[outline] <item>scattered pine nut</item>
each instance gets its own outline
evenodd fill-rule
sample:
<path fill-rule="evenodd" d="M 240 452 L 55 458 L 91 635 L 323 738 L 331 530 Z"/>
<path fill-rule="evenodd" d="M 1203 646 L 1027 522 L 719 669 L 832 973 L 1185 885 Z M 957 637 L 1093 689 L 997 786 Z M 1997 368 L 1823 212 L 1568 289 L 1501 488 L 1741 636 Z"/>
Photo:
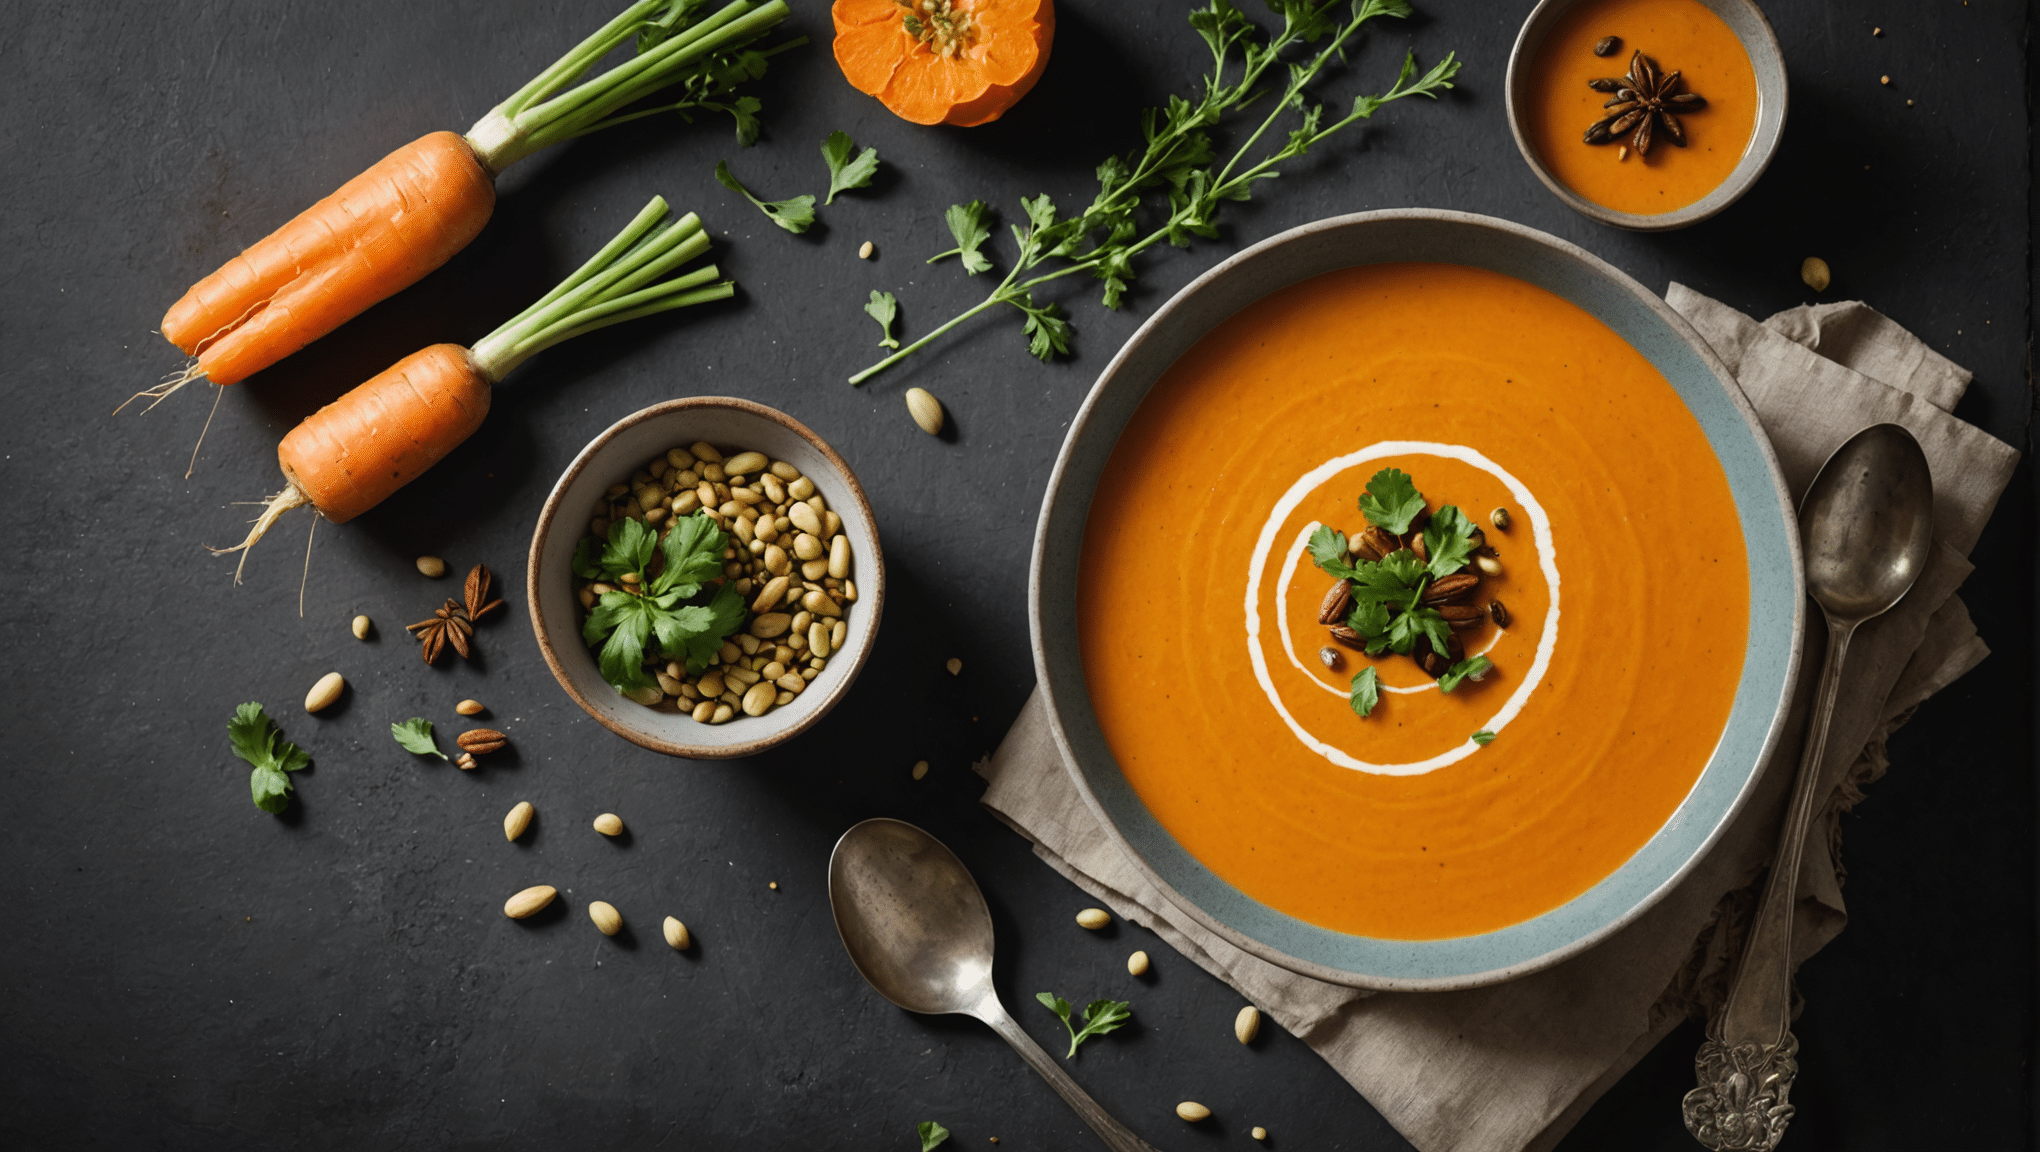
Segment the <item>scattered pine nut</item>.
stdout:
<path fill-rule="evenodd" d="M 504 818 L 503 825 L 506 840 L 514 842 L 527 830 L 534 814 L 534 807 L 529 801 L 523 801 L 514 806 Z"/>
<path fill-rule="evenodd" d="M 308 713 L 316 713 L 328 707 L 338 700 L 345 688 L 344 678 L 337 672 L 329 672 L 318 680 L 309 691 L 303 704 Z"/>
<path fill-rule="evenodd" d="M 776 881 L 768 882 L 768 889 L 776 891 L 780 888 Z"/>
<path fill-rule="evenodd" d="M 511 919 L 522 919 L 527 918 L 549 905 L 557 894 L 557 890 L 551 885 L 536 885 L 514 894 L 504 905 L 504 914 Z"/>
<path fill-rule="evenodd" d="M 614 837 L 620 835 L 624 830 L 624 825 L 619 816 L 612 813 L 605 813 L 598 816 L 593 822 L 594 829 L 605 836 Z"/>
<path fill-rule="evenodd" d="M 1111 915 L 1103 909 L 1093 907 L 1082 910 L 1076 916 L 1076 922 L 1081 926 L 1090 930 L 1102 929 L 1111 923 Z"/>
<path fill-rule="evenodd" d="M 1881 37 L 1882 33 L 1881 27 L 1874 27 L 1872 33 L 1873 37 Z"/>
<path fill-rule="evenodd" d="M 1241 1044 L 1250 1044 L 1257 1036 L 1261 1018 L 1258 1009 L 1251 1004 L 1240 1010 L 1235 1019 L 1235 1036 Z"/>
<path fill-rule="evenodd" d="M 1255 1126 L 1251 1131 L 1251 1135 L 1254 1140 L 1261 1142 L 1265 1142 L 1268 1137 L 1267 1129 L 1261 1126 Z"/>
<path fill-rule="evenodd" d="M 619 912 L 612 905 L 600 900 L 589 903 L 588 912 L 591 920 L 605 936 L 614 936 L 622 929 L 622 919 Z"/>
<path fill-rule="evenodd" d="M 1129 957 L 1127 963 L 1127 971 L 1134 976 L 1144 975 L 1149 969 L 1149 957 L 1145 951 L 1135 951 Z"/>
<path fill-rule="evenodd" d="M 438 578 L 446 574 L 447 568 L 446 562 L 439 557 L 431 555 L 421 555 L 416 559 L 415 564 L 418 571 L 429 578 Z"/>
<path fill-rule="evenodd" d="M 945 665 L 948 672 L 953 676 L 959 675 L 963 664 L 959 658 L 950 658 Z"/>
<path fill-rule="evenodd" d="M 862 244 L 858 250 L 858 258 L 867 260 L 872 257 L 874 250 L 874 245 L 872 241 L 867 240 Z"/>
<path fill-rule="evenodd" d="M 1891 83 L 1891 78 L 1887 75 L 1880 76 L 1880 84 L 1887 86 Z"/>
<path fill-rule="evenodd" d="M 928 760 L 920 760 L 913 765 L 912 772 L 912 778 L 916 780 L 924 779 L 930 767 Z"/>
<path fill-rule="evenodd" d="M 930 393 L 924 389 L 917 387 L 908 389 L 904 397 L 911 416 L 917 425 L 925 432 L 931 435 L 939 434 L 944 424 L 944 413 L 940 402 Z"/>
<path fill-rule="evenodd" d="M 351 622 L 352 634 L 359 640 L 367 640 L 372 630 L 372 621 L 367 615 L 357 615 Z"/>
<path fill-rule="evenodd" d="M 1831 273 L 1828 265 L 1823 259 L 1816 256 L 1810 256 L 1803 261 L 1800 271 L 1801 280 L 1816 292 L 1824 292 L 1831 283 Z"/>
<path fill-rule="evenodd" d="M 1490 576 L 1499 576 L 1503 570 L 1501 563 L 1496 557 L 1485 555 L 1475 556 L 1475 565 L 1483 573 Z"/>
<path fill-rule="evenodd" d="M 1627 145 L 1623 145 L 1618 148 L 1618 162 L 1623 162 L 1627 160 L 1630 154 L 1630 150 Z"/>
<path fill-rule="evenodd" d="M 484 705 L 473 699 L 463 699 L 455 708 L 456 713 L 463 716 L 477 716 L 486 710 Z"/>
<path fill-rule="evenodd" d="M 1176 1106 L 1175 1112 L 1182 1120 L 1192 1123 L 1197 1123 L 1208 1119 L 1212 1114 L 1210 1109 L 1199 1103 L 1192 1101 L 1184 1101 Z"/>
<path fill-rule="evenodd" d="M 685 951 L 691 946 L 691 937 L 685 925 L 675 917 L 667 916 L 663 923 L 663 933 L 666 941 L 675 951 Z"/>

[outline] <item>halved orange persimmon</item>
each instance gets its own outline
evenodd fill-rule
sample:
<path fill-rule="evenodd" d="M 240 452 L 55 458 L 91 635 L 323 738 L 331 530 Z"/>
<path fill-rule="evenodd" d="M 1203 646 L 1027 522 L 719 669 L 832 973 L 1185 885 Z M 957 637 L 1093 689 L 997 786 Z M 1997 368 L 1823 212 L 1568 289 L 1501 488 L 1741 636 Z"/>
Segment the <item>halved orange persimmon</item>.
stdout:
<path fill-rule="evenodd" d="M 1048 62 L 1054 29 L 1053 0 L 833 0 L 832 15 L 835 28 L 834 55 L 852 87 L 876 97 L 898 116 L 916 123 L 973 126 L 996 120 L 1032 88 Z"/>

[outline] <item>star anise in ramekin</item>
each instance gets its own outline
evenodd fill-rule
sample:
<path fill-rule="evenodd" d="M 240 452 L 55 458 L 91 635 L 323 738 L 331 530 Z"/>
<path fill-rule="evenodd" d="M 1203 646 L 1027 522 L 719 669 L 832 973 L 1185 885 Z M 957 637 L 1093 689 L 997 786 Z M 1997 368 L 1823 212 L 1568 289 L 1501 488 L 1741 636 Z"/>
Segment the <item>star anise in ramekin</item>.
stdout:
<path fill-rule="evenodd" d="M 1697 93 L 1679 92 L 1681 72 L 1663 73 L 1652 59 L 1636 51 L 1625 76 L 1589 80 L 1591 89 L 1613 94 L 1604 106 L 1604 118 L 1595 122 L 1584 134 L 1586 144 L 1613 143 L 1628 135 L 1628 144 L 1642 155 L 1647 155 L 1655 134 L 1660 132 L 1680 148 L 1687 144 L 1685 130 L 1677 115 L 1704 109 L 1707 101 Z"/>
<path fill-rule="evenodd" d="M 492 578 L 486 566 L 478 565 L 469 573 L 464 590 L 465 605 L 450 598 L 429 619 L 407 626 L 407 630 L 420 638 L 423 643 L 421 655 L 428 665 L 434 664 L 449 643 L 465 659 L 472 658 L 470 643 L 476 621 L 503 604 L 502 600 L 489 600 Z"/>

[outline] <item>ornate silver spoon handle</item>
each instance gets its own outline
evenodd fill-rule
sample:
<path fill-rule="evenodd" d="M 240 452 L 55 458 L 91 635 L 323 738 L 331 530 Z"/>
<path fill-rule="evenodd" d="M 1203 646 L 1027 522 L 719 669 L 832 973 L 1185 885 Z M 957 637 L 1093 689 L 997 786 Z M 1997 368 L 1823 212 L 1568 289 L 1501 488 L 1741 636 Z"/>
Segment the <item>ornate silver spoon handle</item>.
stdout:
<path fill-rule="evenodd" d="M 1688 1131 L 1708 1149 L 1767 1152 L 1777 1146 L 1794 1111 L 1787 1099 L 1796 1074 L 1797 1041 L 1790 1031 L 1792 934 L 1798 877 L 1805 839 L 1816 804 L 1819 774 L 1841 672 L 1856 621 L 1830 621 L 1827 653 L 1805 745 L 1776 854 L 1724 1007 L 1711 1025 L 1696 1058 L 1697 1087 L 1684 1097 L 1682 1111 Z"/>

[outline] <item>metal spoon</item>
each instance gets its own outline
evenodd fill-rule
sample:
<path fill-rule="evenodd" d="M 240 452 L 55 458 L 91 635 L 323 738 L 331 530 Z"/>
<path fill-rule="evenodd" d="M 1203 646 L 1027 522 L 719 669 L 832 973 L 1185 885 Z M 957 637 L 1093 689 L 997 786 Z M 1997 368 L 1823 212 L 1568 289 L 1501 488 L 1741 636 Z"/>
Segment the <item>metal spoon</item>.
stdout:
<path fill-rule="evenodd" d="M 993 927 L 983 894 L 962 862 L 935 838 L 915 825 L 879 817 L 850 827 L 835 847 L 829 866 L 829 899 L 840 936 L 855 968 L 879 993 L 898 1006 L 917 1013 L 970 1015 L 990 1025 L 1048 1082 L 1113 1152 L 1158 1152 L 1111 1117 L 1023 1032 L 1002 1006 L 992 986 Z"/>
<path fill-rule="evenodd" d="M 1887 611 L 1911 588 L 1929 559 L 1933 530 L 1932 483 L 1927 459 L 1914 436 L 1897 424 L 1877 424 L 1857 433 L 1826 461 L 1802 501 L 1799 514 L 1807 589 L 1823 610 L 1828 626 L 1827 652 L 1802 758 L 1774 861 L 1726 1002 L 1695 1059 L 1699 1086 L 1683 1099 L 1685 1126 L 1703 1146 L 1717 1150 L 1774 1150 L 1794 1112 L 1787 1099 L 1796 1073 L 1797 1042 L 1790 1030 L 1792 930 L 1802 849 L 1816 802 L 1816 786 L 1841 672 L 1851 638 L 1860 624 Z"/>

